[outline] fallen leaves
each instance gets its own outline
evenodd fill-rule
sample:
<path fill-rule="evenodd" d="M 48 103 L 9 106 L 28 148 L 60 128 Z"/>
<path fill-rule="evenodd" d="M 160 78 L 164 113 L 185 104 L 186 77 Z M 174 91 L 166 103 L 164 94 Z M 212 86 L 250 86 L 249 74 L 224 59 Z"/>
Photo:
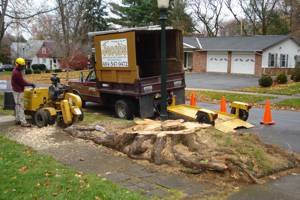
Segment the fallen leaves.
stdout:
<path fill-rule="evenodd" d="M 28 167 L 27 166 L 23 166 L 17 170 L 19 171 L 19 172 L 23 174 L 24 174 L 28 171 Z"/>

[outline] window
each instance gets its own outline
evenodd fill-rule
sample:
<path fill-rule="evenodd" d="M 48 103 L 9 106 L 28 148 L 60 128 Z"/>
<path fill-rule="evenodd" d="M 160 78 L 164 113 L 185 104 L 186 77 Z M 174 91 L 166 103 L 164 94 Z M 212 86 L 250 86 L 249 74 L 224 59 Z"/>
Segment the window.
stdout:
<path fill-rule="evenodd" d="M 280 54 L 280 67 L 288 67 L 288 54 Z"/>
<path fill-rule="evenodd" d="M 275 54 L 269 53 L 268 64 L 269 67 L 278 67 L 277 61 L 278 59 L 278 54 Z"/>
<path fill-rule="evenodd" d="M 95 71 L 94 71 L 90 72 L 90 73 L 87 78 L 87 81 L 91 82 L 95 82 L 96 80 L 96 78 Z"/>
<path fill-rule="evenodd" d="M 191 69 L 192 67 L 193 53 L 191 52 L 185 52 L 184 55 L 184 59 L 185 59 L 184 63 L 184 67 L 187 69 Z"/>
<path fill-rule="evenodd" d="M 42 61 L 44 63 L 46 63 L 46 58 L 43 58 Z"/>

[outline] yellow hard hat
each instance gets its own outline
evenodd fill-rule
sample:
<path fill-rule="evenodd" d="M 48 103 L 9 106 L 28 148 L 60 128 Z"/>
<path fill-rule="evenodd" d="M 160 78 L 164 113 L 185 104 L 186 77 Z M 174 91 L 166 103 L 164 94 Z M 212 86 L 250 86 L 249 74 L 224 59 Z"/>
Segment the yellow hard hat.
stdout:
<path fill-rule="evenodd" d="M 15 62 L 16 62 L 16 64 L 23 65 L 27 64 L 25 63 L 25 59 L 21 58 L 17 58 Z"/>

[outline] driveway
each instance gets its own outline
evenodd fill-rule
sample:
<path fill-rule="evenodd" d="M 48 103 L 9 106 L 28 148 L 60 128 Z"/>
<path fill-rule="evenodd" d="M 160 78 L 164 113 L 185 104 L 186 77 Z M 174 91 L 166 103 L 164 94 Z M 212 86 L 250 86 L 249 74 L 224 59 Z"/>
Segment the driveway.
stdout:
<path fill-rule="evenodd" d="M 185 77 L 187 88 L 195 88 L 208 89 L 227 90 L 231 90 L 239 88 L 249 87 L 258 85 L 258 78 L 254 76 L 238 75 L 227 74 L 207 73 L 187 73 L 186 72 Z"/>

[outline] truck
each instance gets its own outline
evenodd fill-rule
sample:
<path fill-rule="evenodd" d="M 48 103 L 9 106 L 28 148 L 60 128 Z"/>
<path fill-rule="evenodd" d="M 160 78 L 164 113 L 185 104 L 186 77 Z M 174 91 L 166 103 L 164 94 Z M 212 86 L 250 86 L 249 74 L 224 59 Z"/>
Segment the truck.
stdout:
<path fill-rule="evenodd" d="M 161 29 L 157 26 L 153 27 L 140 27 L 123 29 L 108 31 L 93 32 L 87 33 L 91 42 L 91 49 L 94 49 L 92 64 L 92 68 L 86 78 L 81 74 L 80 80 L 73 80 L 69 82 L 69 86 L 73 89 L 73 92 L 81 97 L 84 106 L 86 102 L 94 102 L 103 105 L 113 107 L 118 118 L 131 119 L 135 116 L 139 116 L 142 118 L 150 118 L 160 111 L 160 106 L 161 96 L 160 92 L 161 84 L 161 55 L 160 42 Z M 181 31 L 169 27 L 166 29 L 167 59 L 167 83 L 168 101 L 171 105 L 172 96 L 176 96 L 176 104 L 185 104 L 185 82 L 183 66 L 183 44 Z"/>

